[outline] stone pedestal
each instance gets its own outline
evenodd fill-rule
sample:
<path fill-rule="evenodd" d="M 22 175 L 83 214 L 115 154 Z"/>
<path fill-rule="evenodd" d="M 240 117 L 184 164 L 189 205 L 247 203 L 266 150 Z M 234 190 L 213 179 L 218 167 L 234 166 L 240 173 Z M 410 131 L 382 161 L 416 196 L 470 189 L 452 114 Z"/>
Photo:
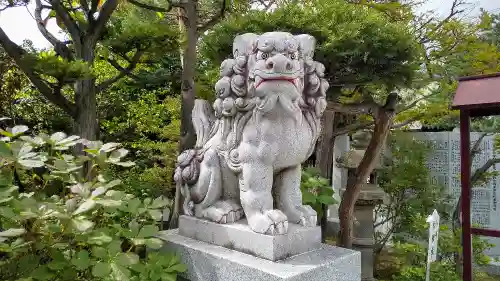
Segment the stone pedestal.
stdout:
<path fill-rule="evenodd" d="M 321 231 L 320 227 L 304 227 L 294 224 L 289 224 L 288 234 L 273 236 L 260 234 L 252 231 L 248 225 L 246 220 L 242 220 L 237 223 L 231 224 L 218 224 L 210 221 L 198 219 L 194 217 L 186 216 L 179 217 L 179 235 L 212 244 L 235 250 L 255 256 L 273 261 L 281 260 L 294 255 L 320 248 L 321 244 Z"/>
<path fill-rule="evenodd" d="M 178 229 L 162 232 L 159 237 L 166 241 L 164 250 L 178 253 L 189 270 L 180 277 L 192 281 L 304 281 L 361 281 L 361 257 L 360 252 L 327 245 L 320 243 L 321 235 L 319 228 L 305 228 L 298 225 L 290 224 L 288 235 L 272 236 L 255 233 L 248 228 L 245 221 L 241 221 L 234 224 L 221 225 L 191 217 L 181 216 Z"/>

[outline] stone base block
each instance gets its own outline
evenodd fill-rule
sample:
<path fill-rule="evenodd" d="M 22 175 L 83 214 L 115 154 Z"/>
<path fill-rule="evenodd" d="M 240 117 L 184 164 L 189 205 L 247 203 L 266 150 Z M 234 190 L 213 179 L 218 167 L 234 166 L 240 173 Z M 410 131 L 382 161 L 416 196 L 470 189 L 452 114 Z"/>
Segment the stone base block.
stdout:
<path fill-rule="evenodd" d="M 359 252 L 323 244 L 320 248 L 275 262 L 240 252 L 179 235 L 178 229 L 161 232 L 159 238 L 167 241 L 164 250 L 173 251 L 179 254 L 183 263 L 187 265 L 188 271 L 180 277 L 192 281 L 305 281 L 361 281 L 361 260 Z"/>
<path fill-rule="evenodd" d="M 219 224 L 209 221 L 183 215 L 179 219 L 179 234 L 183 236 L 235 250 L 273 261 L 284 259 L 291 256 L 320 248 L 321 244 L 321 231 L 320 227 L 305 227 L 295 224 L 289 224 L 288 233 L 284 235 L 271 236 L 253 232 L 248 225 L 246 219 L 232 224 Z"/>

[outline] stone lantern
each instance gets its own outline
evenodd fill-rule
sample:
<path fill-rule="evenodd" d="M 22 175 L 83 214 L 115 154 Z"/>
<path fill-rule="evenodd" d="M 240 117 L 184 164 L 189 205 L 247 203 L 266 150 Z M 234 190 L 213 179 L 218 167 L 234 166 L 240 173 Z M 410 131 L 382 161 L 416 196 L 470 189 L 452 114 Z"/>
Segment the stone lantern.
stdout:
<path fill-rule="evenodd" d="M 381 154 L 376 161 L 376 165 L 373 171 L 367 179 L 365 184 L 362 187 L 358 199 L 355 204 L 354 217 L 354 230 L 353 249 L 361 252 L 362 266 L 362 281 L 370 281 L 375 280 L 373 275 L 374 263 L 374 209 L 377 204 L 387 203 L 388 197 L 384 191 L 377 186 L 377 171 L 383 167 Z M 352 149 L 344 154 L 340 161 L 342 166 L 347 169 L 348 181 L 355 176 L 355 172 L 363 157 L 370 140 L 371 133 L 366 131 L 361 131 L 353 134 L 351 145 Z M 344 186 L 340 191 L 342 194 L 345 190 Z"/>

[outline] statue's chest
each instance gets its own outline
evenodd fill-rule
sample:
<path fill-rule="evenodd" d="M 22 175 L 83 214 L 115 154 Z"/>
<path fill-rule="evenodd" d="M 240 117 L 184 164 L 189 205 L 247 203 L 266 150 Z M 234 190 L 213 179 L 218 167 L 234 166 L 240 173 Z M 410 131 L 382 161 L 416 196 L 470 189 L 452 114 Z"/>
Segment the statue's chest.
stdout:
<path fill-rule="evenodd" d="M 261 141 L 272 147 L 273 152 L 275 159 L 275 165 L 279 168 L 298 164 L 306 160 L 311 145 L 313 141 L 312 133 L 305 120 L 295 120 L 291 118 L 279 120 L 274 120 L 270 122 L 262 122 Z"/>

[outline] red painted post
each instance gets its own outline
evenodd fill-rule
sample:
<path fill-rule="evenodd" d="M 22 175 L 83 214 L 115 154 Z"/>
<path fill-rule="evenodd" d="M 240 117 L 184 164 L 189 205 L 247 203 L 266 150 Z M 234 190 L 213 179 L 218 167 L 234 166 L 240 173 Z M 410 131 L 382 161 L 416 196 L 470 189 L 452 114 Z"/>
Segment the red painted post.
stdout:
<path fill-rule="evenodd" d="M 470 152 L 470 118 L 468 110 L 460 110 L 460 137 L 461 145 L 460 143 L 461 163 L 461 186 L 462 232 L 463 256 L 463 281 L 472 281 L 472 252 L 471 219 L 471 203 L 470 168 L 471 159 Z"/>

